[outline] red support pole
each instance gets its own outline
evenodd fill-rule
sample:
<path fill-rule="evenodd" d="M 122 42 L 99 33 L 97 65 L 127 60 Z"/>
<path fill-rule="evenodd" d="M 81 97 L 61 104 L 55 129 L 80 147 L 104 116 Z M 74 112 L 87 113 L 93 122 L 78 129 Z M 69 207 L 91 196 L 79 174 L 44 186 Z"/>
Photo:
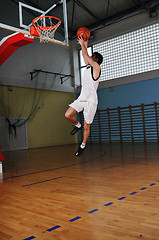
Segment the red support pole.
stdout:
<path fill-rule="evenodd" d="M 0 161 L 4 161 L 5 159 L 5 158 L 1 151 L 0 152 Z"/>

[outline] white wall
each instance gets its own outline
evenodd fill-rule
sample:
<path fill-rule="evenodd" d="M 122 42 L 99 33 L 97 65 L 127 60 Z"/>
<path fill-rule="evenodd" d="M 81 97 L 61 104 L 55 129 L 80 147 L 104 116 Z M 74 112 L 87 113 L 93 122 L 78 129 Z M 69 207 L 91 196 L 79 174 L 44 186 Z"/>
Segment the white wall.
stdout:
<path fill-rule="evenodd" d="M 21 47 L 12 54 L 0 67 L 0 85 L 5 85 L 18 86 L 32 88 L 36 87 L 38 88 L 70 92 L 74 92 L 73 81 L 74 83 L 74 78 L 68 78 L 68 80 L 61 84 L 61 79 L 57 76 L 49 74 L 45 75 L 40 73 L 32 82 L 30 73 L 35 69 L 40 69 L 44 71 L 60 73 L 68 75 L 72 74 L 71 73 L 70 58 L 70 51 L 69 47 L 68 47 L 53 43 L 40 43 L 39 39 L 35 39 L 34 43 Z M 5 24 L 19 28 L 19 5 L 12 1 L 8 0 L 1 0 L 0 7 L 0 22 Z M 15 32 L 0 28 L 0 41 L 5 37 Z M 25 19 L 26 23 L 29 19 L 28 25 L 33 16 L 29 11 L 25 11 Z"/>
<path fill-rule="evenodd" d="M 67 74 L 65 75 L 70 75 L 71 71 L 70 64 L 70 52 L 69 47 L 64 46 L 52 43 L 40 43 L 38 39 L 34 39 L 34 43 L 29 44 L 18 49 L 1 65 L 0 70 L 0 85 L 4 85 L 19 86 L 33 88 L 35 87 L 35 82 L 37 79 L 37 88 L 41 88 L 61 91 L 72 92 L 75 90 L 72 86 L 72 82 L 71 77 L 65 82 L 61 85 L 61 81 L 60 77 L 54 75 L 48 74 L 42 74 L 40 73 L 38 77 L 31 81 L 31 76 L 30 72 L 31 72 L 35 69 L 40 69 L 46 71 Z"/>

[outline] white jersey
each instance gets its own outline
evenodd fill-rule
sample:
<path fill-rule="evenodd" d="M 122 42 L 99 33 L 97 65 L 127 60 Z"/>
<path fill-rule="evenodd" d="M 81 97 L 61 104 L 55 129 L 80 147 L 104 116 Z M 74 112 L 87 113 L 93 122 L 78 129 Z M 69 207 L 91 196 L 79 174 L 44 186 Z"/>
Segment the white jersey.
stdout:
<path fill-rule="evenodd" d="M 89 65 L 88 65 L 84 72 L 84 74 L 82 80 L 82 87 L 80 95 L 78 98 L 81 102 L 89 102 L 94 104 L 98 104 L 97 90 L 99 83 L 99 79 L 100 75 L 99 73 L 99 77 L 96 79 L 93 78 L 93 67 L 92 67 Z"/>

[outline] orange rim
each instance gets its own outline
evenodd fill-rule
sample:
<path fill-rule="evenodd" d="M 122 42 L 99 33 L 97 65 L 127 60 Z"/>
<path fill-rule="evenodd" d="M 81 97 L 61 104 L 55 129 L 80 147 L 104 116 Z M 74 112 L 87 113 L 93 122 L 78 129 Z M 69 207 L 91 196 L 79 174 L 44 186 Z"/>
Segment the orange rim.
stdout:
<path fill-rule="evenodd" d="M 36 18 L 32 20 L 32 25 L 37 27 L 41 30 L 45 30 L 46 28 L 46 30 L 51 29 L 55 29 L 61 24 L 61 20 L 59 18 L 52 16 L 39 16 L 41 17 L 36 17 Z M 34 22 L 39 19 L 41 18 L 52 18 L 58 20 L 58 23 L 56 25 L 50 26 L 37 26 L 39 25 Z"/>

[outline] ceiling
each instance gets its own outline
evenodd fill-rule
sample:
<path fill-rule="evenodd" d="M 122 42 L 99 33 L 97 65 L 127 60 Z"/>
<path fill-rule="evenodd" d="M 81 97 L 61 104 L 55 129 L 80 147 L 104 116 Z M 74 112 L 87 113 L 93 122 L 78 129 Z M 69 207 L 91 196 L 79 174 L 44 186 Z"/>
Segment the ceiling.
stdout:
<path fill-rule="evenodd" d="M 150 17 L 156 16 L 157 12 L 156 9 L 159 8 L 159 0 L 89 0 L 91 1 L 85 0 L 66 0 L 67 6 L 68 30 L 69 41 L 72 40 L 76 35 L 78 28 L 83 26 L 88 27 L 91 32 L 104 27 L 110 25 L 134 15 L 146 12 L 150 15 Z M 53 0 L 20 0 L 22 2 L 38 8 L 42 10 L 45 10 L 52 4 Z M 13 3 L 11 4 L 18 5 L 18 0 L 7 0 Z"/>
<path fill-rule="evenodd" d="M 77 31 L 79 27 L 83 26 L 88 27 L 93 33 L 93 31 L 115 23 L 116 22 L 123 20 L 129 17 L 146 11 L 152 16 L 157 14 L 156 9 L 159 8 L 159 0 L 90 0 L 92 1 L 84 0 L 67 0 L 67 12 L 68 18 L 69 38 L 71 39 L 75 36 Z"/>

